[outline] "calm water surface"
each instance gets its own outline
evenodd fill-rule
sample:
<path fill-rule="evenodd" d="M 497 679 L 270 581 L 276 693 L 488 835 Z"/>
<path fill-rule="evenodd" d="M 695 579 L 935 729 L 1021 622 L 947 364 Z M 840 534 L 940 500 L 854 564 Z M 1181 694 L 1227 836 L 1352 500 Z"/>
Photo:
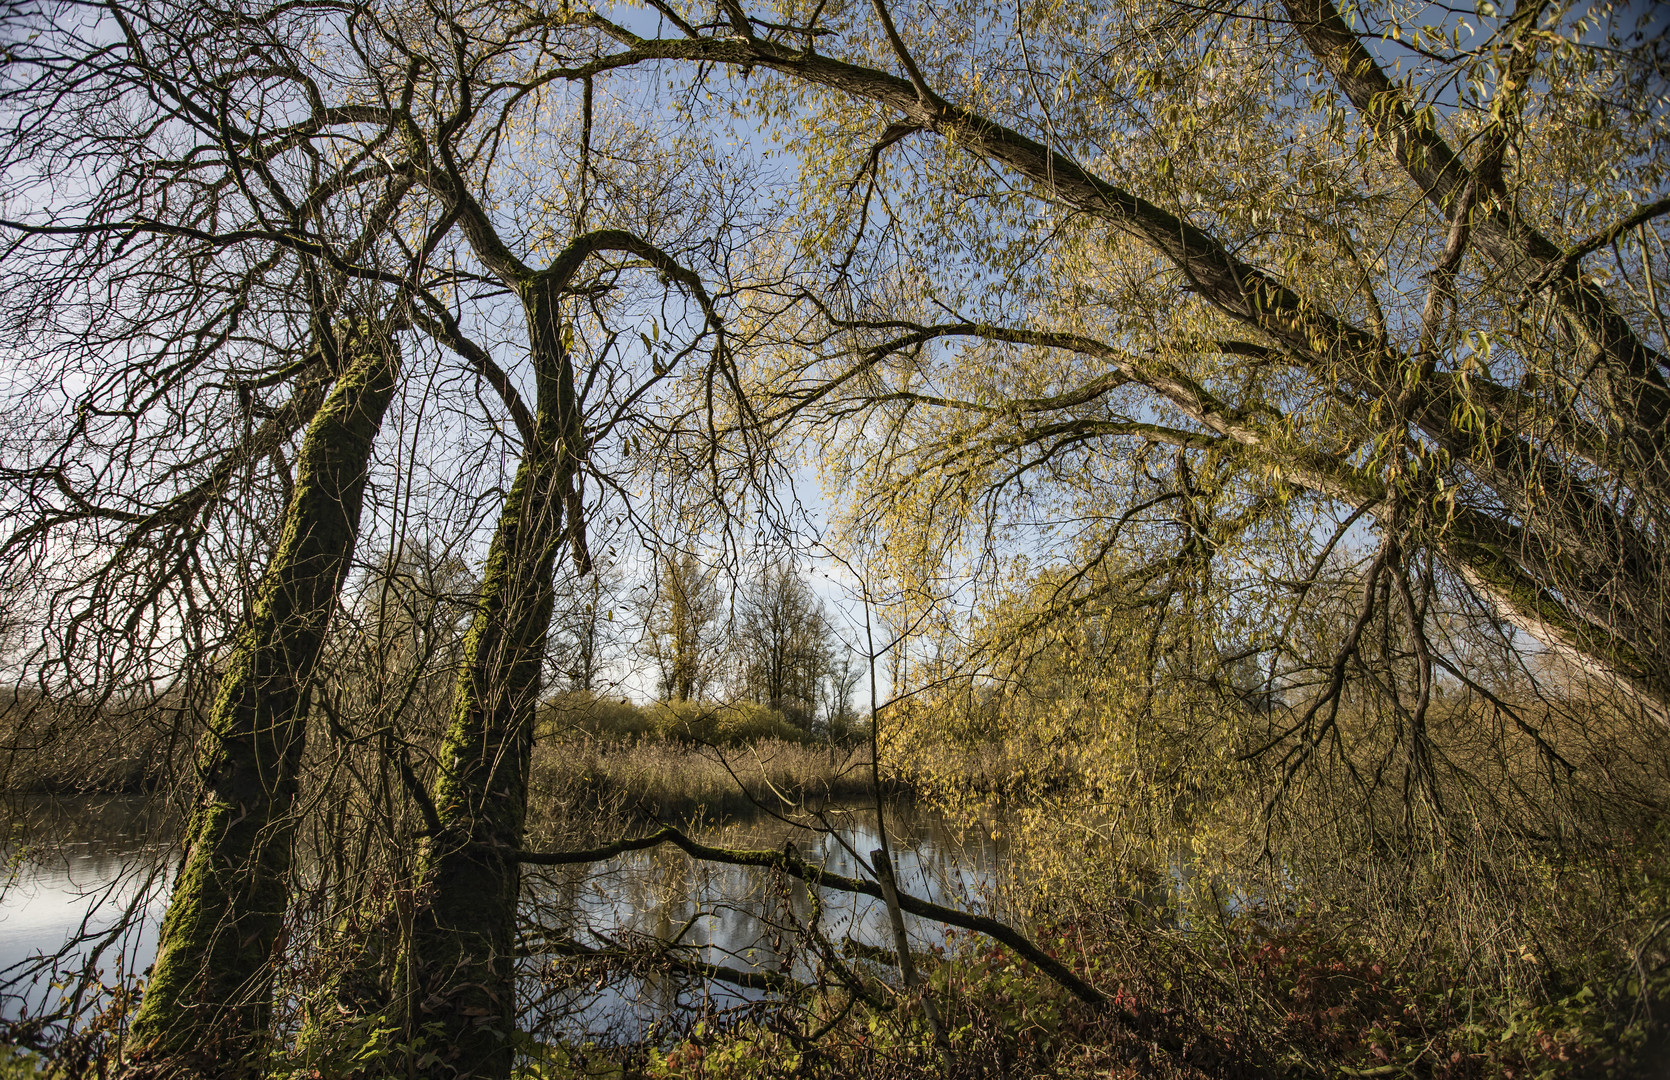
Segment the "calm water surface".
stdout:
<path fill-rule="evenodd" d="M 55 974 L 77 969 L 92 957 L 107 983 L 150 964 L 174 861 L 172 820 L 140 796 L 72 799 L 37 799 L 15 804 L 0 887 L 0 973 L 0 1015 L 11 1016 L 53 1000 Z M 813 915 L 813 898 L 805 884 L 758 869 L 699 863 L 670 848 L 630 853 L 590 867 L 529 868 L 526 912 L 555 935 L 594 948 L 670 941 L 693 947 L 681 955 L 735 968 L 776 971 L 802 978 L 810 972 L 789 928 Z M 549 1034 L 600 1039 L 636 1039 L 700 1010 L 745 1009 L 763 994 L 695 977 L 621 977 L 576 985 L 569 966 L 534 952 L 524 963 L 524 1018 Z M 986 827 L 952 828 L 936 817 L 897 804 L 887 813 L 903 890 L 958 907 L 989 910 L 1001 850 Z M 704 840 L 729 846 L 780 849 L 791 840 L 802 856 L 841 874 L 863 877 L 854 853 L 868 859 L 877 839 L 873 812 L 849 808 L 824 815 L 833 830 L 820 835 L 766 816 L 700 832 Z M 871 898 L 823 890 L 819 928 L 830 941 L 892 947 L 884 906 Z M 940 927 L 905 916 L 915 950 L 941 943 Z"/>

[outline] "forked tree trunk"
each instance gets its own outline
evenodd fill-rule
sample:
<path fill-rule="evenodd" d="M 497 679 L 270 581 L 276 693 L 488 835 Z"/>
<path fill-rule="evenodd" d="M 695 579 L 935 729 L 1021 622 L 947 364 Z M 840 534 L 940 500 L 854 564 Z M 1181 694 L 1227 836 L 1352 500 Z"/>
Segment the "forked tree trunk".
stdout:
<path fill-rule="evenodd" d="M 340 378 L 308 426 L 296 463 L 294 484 L 280 539 L 221 681 L 198 761 L 202 790 L 187 826 L 185 857 L 163 922 L 158 954 L 131 1029 L 130 1076 L 242 1076 L 259 1072 L 269 1016 L 273 957 L 286 910 L 294 825 L 291 814 L 304 739 L 307 694 L 356 541 L 371 448 L 397 383 L 399 359 L 397 346 L 374 327 L 346 334 Z"/>
<path fill-rule="evenodd" d="M 563 538 L 564 505 L 581 452 L 573 373 L 556 310 L 557 289 L 535 284 L 524 295 L 539 391 L 534 426 L 492 540 L 450 720 L 440 754 L 433 798 L 441 830 L 429 840 L 420 863 L 418 905 L 406 966 L 402 1007 L 410 1035 L 435 1057 L 420 1056 L 413 1068 L 422 1076 L 502 1078 L 512 1073 L 516 1020 L 514 949 L 521 873 L 514 854 L 522 847 L 536 703 L 554 602 L 553 569 Z"/>

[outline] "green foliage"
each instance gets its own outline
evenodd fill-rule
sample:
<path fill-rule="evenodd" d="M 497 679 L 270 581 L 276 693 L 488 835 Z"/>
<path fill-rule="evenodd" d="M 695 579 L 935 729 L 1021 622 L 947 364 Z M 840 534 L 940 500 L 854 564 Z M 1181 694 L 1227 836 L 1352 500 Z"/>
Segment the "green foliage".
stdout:
<path fill-rule="evenodd" d="M 655 729 L 662 737 L 714 744 L 735 744 L 769 738 L 791 741 L 810 741 L 808 733 L 789 722 L 782 713 L 765 705 L 748 702 L 722 703 L 687 701 L 656 703 L 648 708 Z"/>
<path fill-rule="evenodd" d="M 626 701 L 577 692 L 558 696 L 541 707 L 538 725 L 543 737 L 560 737 L 565 733 L 580 733 L 606 739 L 658 739 L 730 746 L 767 739 L 801 742 L 811 741 L 809 733 L 788 721 L 780 711 L 752 702 L 671 701 L 639 706 Z"/>
<path fill-rule="evenodd" d="M 317 1031 L 300 1043 L 284 1047 L 274 1055 L 267 1074 L 275 1080 L 376 1080 L 409 1075 L 409 1071 L 433 1069 L 452 1059 L 451 1048 L 445 1028 L 439 1023 L 426 1023 L 411 1037 L 400 1023 L 384 1013 L 356 1016 Z"/>
<path fill-rule="evenodd" d="M 316 1077 L 331 1077 L 343 1080 L 384 1075 L 390 1062 L 420 1059 L 426 1051 L 422 1037 L 409 1043 L 402 1040 L 403 1029 L 382 1016 L 360 1016 L 331 1026 L 327 1032 L 318 1033 L 297 1048 L 295 1054 L 281 1057 L 273 1069 L 277 1075 L 295 1080 L 312 1080 Z"/>
<path fill-rule="evenodd" d="M 0 1046 L 0 1080 L 44 1080 L 49 1075 L 41 1058 L 32 1052 L 21 1048 Z"/>
<path fill-rule="evenodd" d="M 764 1031 L 748 1029 L 714 1038 L 707 1035 L 704 1027 L 699 1024 L 692 1036 L 668 1048 L 650 1050 L 645 1069 L 645 1075 L 661 1080 L 763 1080 L 768 1077 L 795 1075 L 801 1072 L 805 1063 L 800 1052 Z"/>
<path fill-rule="evenodd" d="M 520 1041 L 521 1058 L 513 1075 L 514 1080 L 624 1080 L 629 1074 L 621 1063 L 597 1052 L 595 1047 L 589 1044 L 576 1047 L 562 1044 L 538 1042 L 524 1037 Z"/>

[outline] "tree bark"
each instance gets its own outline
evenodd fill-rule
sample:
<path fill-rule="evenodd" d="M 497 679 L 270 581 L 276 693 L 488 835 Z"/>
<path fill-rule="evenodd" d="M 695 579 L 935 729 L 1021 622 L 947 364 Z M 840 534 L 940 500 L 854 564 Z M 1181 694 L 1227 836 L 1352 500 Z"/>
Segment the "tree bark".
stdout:
<path fill-rule="evenodd" d="M 379 327 L 350 329 L 342 375 L 309 424 L 295 467 L 294 486 L 280 537 L 220 684 L 200 753 L 201 793 L 187 827 L 185 854 L 162 927 L 158 954 L 131 1030 L 130 1075 L 239 1076 L 258 1073 L 270 1011 L 271 965 L 286 910 L 299 763 L 304 744 L 307 695 L 358 534 L 370 450 L 397 385 L 399 352 Z"/>
<path fill-rule="evenodd" d="M 538 386 L 533 439 L 527 445 L 493 537 L 440 759 L 434 797 L 440 831 L 429 840 L 419 866 L 419 905 L 407 962 L 403 1009 L 410 1034 L 437 1055 L 418 1075 L 438 1077 L 509 1077 L 514 1057 L 516 932 L 521 870 L 516 855 L 523 838 L 536 702 L 554 601 L 554 566 L 564 535 L 564 507 L 582 449 L 573 370 L 556 303 L 561 286 L 542 274 L 522 289 Z"/>
<path fill-rule="evenodd" d="M 402 965 L 399 1011 L 411 1042 L 425 1049 L 409 1066 L 412 1076 L 508 1078 L 514 1062 L 515 942 L 521 871 L 515 855 L 523 839 L 534 717 L 554 603 L 554 563 L 564 541 L 572 541 L 577 570 L 588 570 L 575 476 L 587 452 L 567 327 L 558 304 L 586 260 L 600 251 L 617 251 L 638 257 L 693 296 L 713 324 L 718 318 L 699 278 L 649 242 L 622 230 L 602 229 L 576 236 L 544 271 L 534 271 L 511 253 L 458 175 L 434 162 L 422 134 L 406 121 L 405 138 L 430 188 L 446 202 L 480 261 L 519 296 L 527 325 L 537 401 L 522 458 L 492 539 L 434 785 L 435 828 L 420 857 L 413 932 Z"/>

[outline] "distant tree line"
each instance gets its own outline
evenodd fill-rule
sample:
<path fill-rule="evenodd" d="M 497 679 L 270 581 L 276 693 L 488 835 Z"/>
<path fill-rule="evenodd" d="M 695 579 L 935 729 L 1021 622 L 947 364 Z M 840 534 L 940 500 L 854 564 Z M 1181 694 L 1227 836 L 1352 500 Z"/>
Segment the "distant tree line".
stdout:
<path fill-rule="evenodd" d="M 617 567 L 604 566 L 579 583 L 557 620 L 554 653 L 562 687 L 591 692 L 602 690 L 605 678 L 619 679 L 633 666 L 645 666 L 659 700 L 675 702 L 715 699 L 750 702 L 772 708 L 802 732 L 839 739 L 851 734 L 859 715 L 854 693 L 865 670 L 859 658 L 838 633 L 825 601 L 816 594 L 795 559 L 778 557 L 728 579 L 690 551 L 655 555 L 653 578 L 631 587 Z"/>

